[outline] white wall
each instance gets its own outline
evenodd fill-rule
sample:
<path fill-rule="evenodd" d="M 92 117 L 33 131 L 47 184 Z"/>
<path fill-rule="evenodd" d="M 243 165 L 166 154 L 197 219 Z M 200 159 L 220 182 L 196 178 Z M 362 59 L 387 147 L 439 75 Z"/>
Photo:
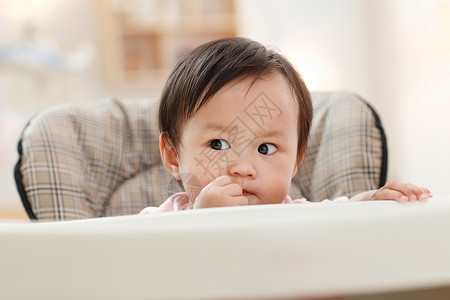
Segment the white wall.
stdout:
<path fill-rule="evenodd" d="M 362 95 L 367 95 L 369 86 L 365 75 L 368 71 L 368 53 L 365 2 L 358 0 L 320 0 L 310 1 L 306 0 L 274 1 L 243 0 L 238 2 L 240 11 L 240 32 L 244 35 L 250 37 L 268 45 L 273 45 L 280 49 L 297 67 L 305 79 L 309 89 L 341 89 L 345 88 L 359 91 Z"/>
<path fill-rule="evenodd" d="M 392 68 L 396 75 L 394 79 L 395 84 L 392 90 L 397 99 L 396 112 L 398 127 L 396 138 L 399 156 L 397 168 L 402 177 L 412 181 L 428 185 L 437 194 L 449 194 L 448 173 L 450 169 L 450 144 L 447 139 L 450 135 L 450 120 L 448 116 L 450 111 L 450 1 L 436 0 L 422 0 L 418 1 L 396 0 L 391 5 L 393 20 L 393 64 Z"/>

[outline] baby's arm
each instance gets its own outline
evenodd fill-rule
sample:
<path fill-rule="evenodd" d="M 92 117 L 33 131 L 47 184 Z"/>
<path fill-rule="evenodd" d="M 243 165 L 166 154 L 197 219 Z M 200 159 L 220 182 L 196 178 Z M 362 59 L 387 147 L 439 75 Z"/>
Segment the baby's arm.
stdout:
<path fill-rule="evenodd" d="M 233 183 L 229 177 L 225 176 L 218 177 L 203 188 L 198 197 L 195 199 L 193 208 L 195 209 L 199 208 L 216 207 L 231 206 L 248 205 L 248 199 L 243 195 L 242 191 L 242 187 L 237 183 Z"/>
<path fill-rule="evenodd" d="M 433 196 L 432 195 L 428 188 L 423 187 L 419 187 L 413 184 L 406 183 L 396 180 L 392 180 L 385 184 L 381 189 L 360 193 L 354 196 L 349 200 L 353 201 L 376 200 L 394 200 L 399 202 L 420 201 L 424 201 Z"/>

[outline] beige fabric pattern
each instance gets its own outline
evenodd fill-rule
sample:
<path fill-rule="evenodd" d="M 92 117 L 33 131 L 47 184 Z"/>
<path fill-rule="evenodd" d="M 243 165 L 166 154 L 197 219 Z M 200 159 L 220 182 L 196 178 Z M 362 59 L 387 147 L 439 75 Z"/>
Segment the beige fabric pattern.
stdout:
<path fill-rule="evenodd" d="M 182 190 L 177 183 L 163 167 L 159 154 L 157 116 L 158 104 L 157 100 L 128 100 L 109 99 L 101 101 L 77 104 L 63 104 L 43 111 L 34 116 L 25 128 L 19 143 L 19 159 L 15 172 L 17 186 L 24 205 L 30 217 L 42 220 L 64 220 L 135 214 L 147 206 L 157 206 L 172 194 Z M 364 101 L 349 93 L 320 93 L 312 93 L 314 108 L 314 117 L 308 151 L 291 187 L 290 194 L 293 198 L 304 197 L 312 201 L 319 201 L 326 198 L 332 199 L 339 196 L 350 196 L 361 191 L 377 188 L 385 181 L 387 156 L 383 131 L 376 115 Z"/>
<path fill-rule="evenodd" d="M 376 189 L 382 186 L 386 182 L 387 162 L 387 151 L 386 138 L 380 121 L 377 114 L 364 100 L 353 94 L 341 92 L 328 93 L 324 92 L 312 93 L 314 109 L 314 116 L 307 151 L 298 173 L 294 178 L 291 186 L 290 195 L 294 198 L 304 197 L 315 202 L 325 199 L 333 199 L 340 196 L 350 197 L 360 192 Z"/>

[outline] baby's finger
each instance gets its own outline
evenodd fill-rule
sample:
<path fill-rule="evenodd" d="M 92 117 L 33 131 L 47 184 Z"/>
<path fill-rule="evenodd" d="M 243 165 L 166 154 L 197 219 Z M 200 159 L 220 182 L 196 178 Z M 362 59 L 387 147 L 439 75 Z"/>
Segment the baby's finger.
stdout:
<path fill-rule="evenodd" d="M 247 205 L 249 204 L 248 199 L 247 197 L 243 196 L 236 196 L 238 197 L 233 197 L 233 199 L 235 203 L 236 206 L 240 206 Z"/>
<path fill-rule="evenodd" d="M 425 187 L 419 187 L 420 191 L 421 191 L 418 199 L 421 201 L 423 201 L 427 200 L 427 199 L 432 197 L 432 195 L 429 189 Z"/>
<path fill-rule="evenodd" d="M 402 192 L 395 190 L 387 188 L 386 188 L 378 190 L 374 193 L 370 199 L 371 200 L 392 200 L 403 203 L 408 201 L 409 200 L 407 196 L 405 196 Z"/>
<path fill-rule="evenodd" d="M 387 189 L 396 190 L 401 192 L 406 195 L 408 195 L 412 193 L 411 185 L 395 179 L 393 180 L 391 180 L 385 184 L 385 186 L 381 189 Z"/>
<path fill-rule="evenodd" d="M 432 197 L 432 193 L 431 192 L 428 188 L 424 187 L 421 187 L 424 193 L 426 193 L 426 194 L 428 197 Z"/>
<path fill-rule="evenodd" d="M 409 201 L 424 200 L 428 198 L 424 192 L 417 186 L 413 184 L 407 183 L 402 182 L 397 180 L 390 180 L 384 187 L 384 189 L 390 189 L 398 191 L 402 193 L 407 197 Z"/>
<path fill-rule="evenodd" d="M 226 185 L 221 187 L 220 187 L 226 194 L 234 197 L 238 196 L 242 196 L 242 188 L 239 184 L 235 183 L 230 183 Z"/>
<path fill-rule="evenodd" d="M 217 186 L 225 186 L 233 182 L 231 180 L 228 176 L 224 175 L 223 175 L 216 178 L 208 184 L 211 184 Z"/>
<path fill-rule="evenodd" d="M 409 201 L 416 201 L 414 200 L 424 201 L 428 199 L 429 197 L 426 191 L 421 187 L 419 187 L 413 184 L 406 184 L 408 185 L 410 190 L 410 194 L 404 194 L 409 197 Z"/>

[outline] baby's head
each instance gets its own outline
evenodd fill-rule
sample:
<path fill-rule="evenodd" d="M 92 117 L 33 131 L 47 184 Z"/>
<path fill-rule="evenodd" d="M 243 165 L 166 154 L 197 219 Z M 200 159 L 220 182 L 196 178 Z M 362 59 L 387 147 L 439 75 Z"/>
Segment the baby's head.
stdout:
<path fill-rule="evenodd" d="M 228 175 L 244 186 L 244 176 L 235 175 L 239 172 L 251 179 L 255 179 L 257 166 L 244 166 L 246 161 L 258 161 L 261 157 L 272 160 L 272 164 L 259 163 L 260 168 L 281 168 L 283 172 L 275 175 L 286 177 L 289 183 L 296 171 L 305 151 L 312 119 L 312 106 L 309 92 L 300 75 L 286 58 L 274 51 L 268 49 L 258 42 L 243 38 L 230 38 L 210 42 L 195 49 L 182 59 L 176 66 L 169 77 L 164 88 L 159 109 L 159 127 L 161 132 L 160 147 L 163 161 L 166 167 L 177 180 L 191 178 L 191 183 L 183 182 L 185 189 L 193 200 L 200 189 L 218 176 Z M 232 170 L 236 165 L 245 169 L 240 171 Z M 267 184 L 272 179 L 266 179 L 262 184 Z M 198 191 L 190 192 L 191 187 Z M 260 155 L 253 157 L 253 153 Z"/>

